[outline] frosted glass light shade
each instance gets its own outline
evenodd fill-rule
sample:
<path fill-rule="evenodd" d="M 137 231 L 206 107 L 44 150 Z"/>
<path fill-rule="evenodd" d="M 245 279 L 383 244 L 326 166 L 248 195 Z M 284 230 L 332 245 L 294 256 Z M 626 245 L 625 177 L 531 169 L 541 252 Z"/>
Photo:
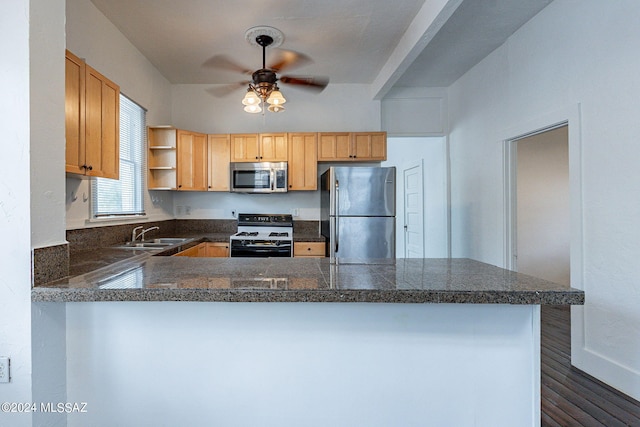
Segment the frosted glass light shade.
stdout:
<path fill-rule="evenodd" d="M 244 111 L 250 113 L 258 113 L 262 112 L 262 109 L 259 104 L 253 104 L 251 105 L 247 105 L 244 107 Z"/>
<path fill-rule="evenodd" d="M 261 101 L 259 97 L 251 89 L 246 92 L 246 93 L 242 101 L 243 105 L 249 106 L 252 105 L 256 105 L 260 104 Z"/>
<path fill-rule="evenodd" d="M 272 104 L 268 107 L 268 111 L 276 113 L 279 112 L 284 111 L 285 109 L 282 105 L 276 104 Z"/>
<path fill-rule="evenodd" d="M 274 105 L 279 105 L 283 104 L 287 101 L 286 100 L 283 96 L 280 91 L 276 89 L 271 92 L 267 100 L 267 103 Z"/>

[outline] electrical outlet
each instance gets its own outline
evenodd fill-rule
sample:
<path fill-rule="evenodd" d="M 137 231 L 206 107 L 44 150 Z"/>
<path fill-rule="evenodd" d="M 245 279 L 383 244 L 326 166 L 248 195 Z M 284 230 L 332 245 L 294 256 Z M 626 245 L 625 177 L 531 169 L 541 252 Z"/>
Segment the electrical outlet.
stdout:
<path fill-rule="evenodd" d="M 8 383 L 10 380 L 10 361 L 9 357 L 5 357 L 4 356 L 0 357 L 0 383 Z"/>

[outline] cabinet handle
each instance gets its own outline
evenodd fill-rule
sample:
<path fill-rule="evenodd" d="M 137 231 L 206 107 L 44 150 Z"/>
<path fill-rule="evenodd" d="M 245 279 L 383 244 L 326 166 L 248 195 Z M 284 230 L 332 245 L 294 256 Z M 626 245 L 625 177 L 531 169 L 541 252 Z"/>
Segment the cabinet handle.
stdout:
<path fill-rule="evenodd" d="M 93 169 L 91 165 L 90 165 L 86 168 L 91 171 Z"/>
<path fill-rule="evenodd" d="M 255 159 L 259 159 L 258 155 L 257 157 L 256 155 Z"/>
<path fill-rule="evenodd" d="M 181 188 L 182 186 L 183 185 L 178 185 L 178 188 Z"/>

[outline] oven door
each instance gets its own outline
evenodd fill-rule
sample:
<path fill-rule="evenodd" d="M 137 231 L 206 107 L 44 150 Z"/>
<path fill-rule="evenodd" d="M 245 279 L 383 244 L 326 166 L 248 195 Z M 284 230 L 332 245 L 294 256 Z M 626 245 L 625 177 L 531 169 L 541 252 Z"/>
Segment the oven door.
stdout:
<path fill-rule="evenodd" d="M 231 240 L 230 257 L 255 257 L 259 258 L 276 257 L 292 257 L 292 246 L 291 242 L 287 241 L 252 240 Z"/>

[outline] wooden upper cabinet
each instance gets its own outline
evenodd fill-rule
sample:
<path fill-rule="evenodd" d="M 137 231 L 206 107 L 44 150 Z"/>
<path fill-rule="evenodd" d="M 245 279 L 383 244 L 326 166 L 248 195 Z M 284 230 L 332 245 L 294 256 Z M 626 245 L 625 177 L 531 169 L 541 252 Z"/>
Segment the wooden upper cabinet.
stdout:
<path fill-rule="evenodd" d="M 177 130 L 177 178 L 178 190 L 185 191 L 206 191 L 208 178 L 207 169 L 208 158 L 207 153 L 207 135 L 183 130 Z"/>
<path fill-rule="evenodd" d="M 268 133 L 263 134 L 231 134 L 230 139 L 231 155 L 230 162 L 258 162 L 267 161 L 274 162 L 287 161 L 288 152 L 287 149 L 287 133 Z"/>
<path fill-rule="evenodd" d="M 288 148 L 287 133 L 269 133 L 267 134 L 260 134 L 260 161 L 279 162 L 287 161 L 288 155 Z"/>
<path fill-rule="evenodd" d="M 318 178 L 317 175 L 317 154 L 318 152 L 317 133 L 288 133 L 288 186 L 290 191 L 303 190 L 316 190 Z"/>
<path fill-rule="evenodd" d="M 208 137 L 208 191 L 230 191 L 230 174 L 229 170 L 230 156 L 230 134 L 210 134 Z"/>
<path fill-rule="evenodd" d="M 230 158 L 230 162 L 258 162 L 260 157 L 259 142 L 259 134 L 230 134 L 230 147 L 231 151 Z"/>
<path fill-rule="evenodd" d="M 334 132 L 326 133 L 318 133 L 318 161 L 347 161 L 353 159 L 350 157 L 351 147 L 351 134 L 346 132 Z"/>
<path fill-rule="evenodd" d="M 118 179 L 119 175 L 119 99 L 120 91 L 119 86 L 85 63 L 78 57 L 66 51 L 65 84 L 66 167 L 66 172 L 107 178 Z"/>
<path fill-rule="evenodd" d="M 354 160 L 379 160 L 381 161 L 386 160 L 386 132 L 361 132 L 352 134 L 352 151 L 354 156 Z"/>
<path fill-rule="evenodd" d="M 358 132 L 356 133 L 319 133 L 318 152 L 318 161 L 379 161 L 386 160 L 386 132 Z"/>
<path fill-rule="evenodd" d="M 147 161 L 149 170 L 147 184 L 149 190 L 177 190 L 177 152 L 177 130 L 172 127 L 165 126 L 153 127 L 148 127 L 148 146 Z"/>
<path fill-rule="evenodd" d="M 66 50 L 65 73 L 65 120 L 66 142 L 66 172 L 81 174 L 85 173 L 83 166 L 85 163 L 85 116 L 85 62 L 70 52 Z"/>

